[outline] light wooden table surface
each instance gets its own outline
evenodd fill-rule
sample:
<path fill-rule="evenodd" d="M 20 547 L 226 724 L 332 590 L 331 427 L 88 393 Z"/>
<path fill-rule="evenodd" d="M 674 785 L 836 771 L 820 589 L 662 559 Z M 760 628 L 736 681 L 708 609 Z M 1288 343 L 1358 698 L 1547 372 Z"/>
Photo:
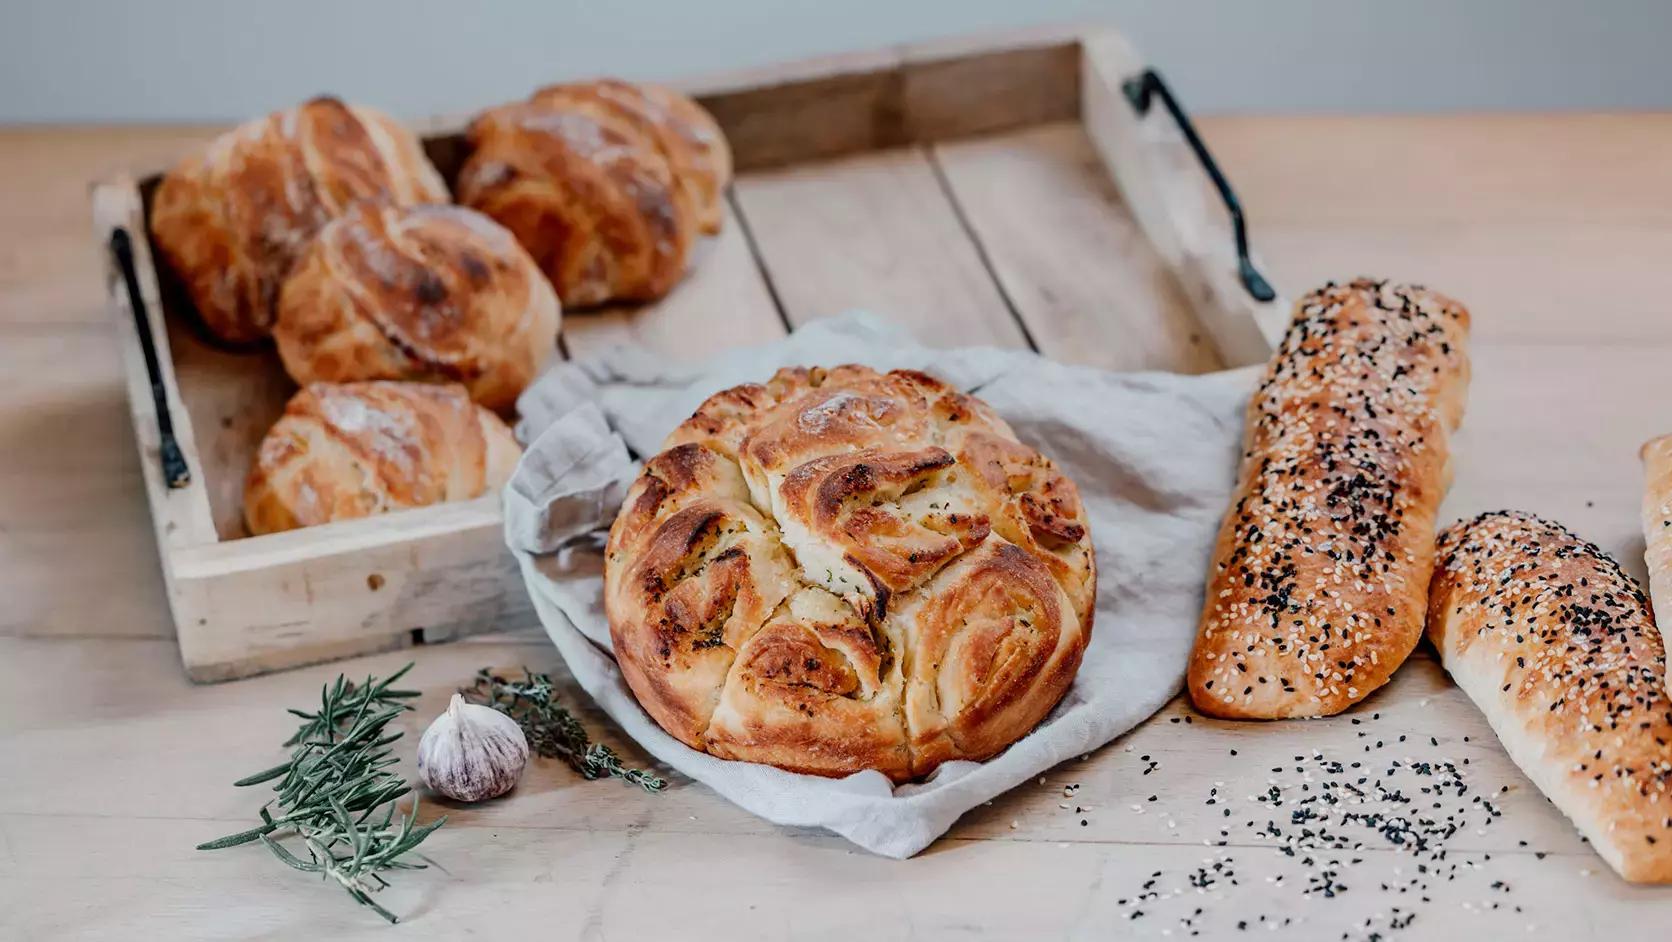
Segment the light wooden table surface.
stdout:
<path fill-rule="evenodd" d="M 1238 937 L 1288 917 L 1287 938 L 1363 937 L 1385 925 L 1396 899 L 1375 884 L 1410 879 L 1414 860 L 1379 845 L 1343 876 L 1352 891 L 1324 900 L 1266 880 L 1295 863 L 1241 831 L 1213 850 L 1222 817 L 1204 799 L 1216 784 L 1240 809 L 1278 770 L 1315 750 L 1347 760 L 1385 739 L 1376 762 L 1409 754 L 1463 760 L 1475 793 L 1496 796 L 1503 818 L 1452 839 L 1456 881 L 1437 876 L 1414 925 L 1394 938 L 1664 939 L 1672 922 L 1672 889 L 1632 888 L 1615 879 L 1506 760 L 1478 714 L 1424 653 L 1353 716 L 1312 723 L 1234 725 L 1193 718 L 1178 701 L 1131 735 L 969 815 L 928 852 L 907 863 L 874 858 L 826 834 L 770 827 L 684 780 L 657 797 L 539 763 L 511 800 L 456 812 L 426 847 L 447 870 L 399 875 L 383 902 L 406 918 L 397 930 L 252 847 L 210 856 L 191 845 L 245 825 L 258 798 L 228 783 L 273 761 L 288 726 L 281 707 L 308 702 L 335 665 L 203 688 L 183 679 L 172 641 L 85 200 L 86 181 L 117 166 L 156 166 L 209 134 L 202 130 L 0 130 L 0 802 L 0 938 L 319 938 L 398 933 L 404 938 L 865 938 L 1189 936 Z M 1474 380 L 1446 519 L 1505 505 L 1556 516 L 1642 572 L 1636 447 L 1672 421 L 1672 115 L 1568 116 L 1203 120 L 1205 133 L 1243 195 L 1269 273 L 1292 295 L 1323 279 L 1367 272 L 1426 282 L 1463 298 L 1475 311 Z M 953 245 L 912 199 L 936 182 L 912 152 L 896 160 L 872 155 L 809 183 L 790 173 L 744 180 L 735 197 L 753 225 L 821 226 L 853 252 L 804 252 L 777 238 L 763 260 L 790 321 L 882 296 L 921 311 L 956 303 L 991 337 L 1017 329 L 995 297 L 948 295 L 980 261 L 951 252 L 931 271 L 893 266 L 889 239 Z M 761 284 L 709 276 L 698 286 L 732 314 L 704 326 L 612 317 L 567 320 L 571 349 L 626 335 L 691 355 L 781 329 Z M 406 728 L 415 732 L 480 665 L 560 669 L 550 646 L 527 630 L 411 651 L 424 701 Z M 1051 199 L 1051 187 L 1086 151 L 1075 129 L 1045 130 L 1030 142 L 1047 163 L 1013 167 L 1018 151 L 939 148 L 940 173 L 978 172 L 985 158 L 1034 190 L 994 189 L 992 199 Z M 1211 855 L 1235 854 L 1241 883 L 1199 896 L 1206 913 L 1187 926 L 1188 894 L 1133 920 L 1127 900 L 1158 869 L 1167 890 Z M 1012 297 L 1073 329 L 1072 306 L 1104 299 Z M 1069 359 L 1095 349 L 1047 332 L 1040 347 Z M 351 661 L 343 670 L 388 672 L 405 653 Z M 735 223 L 718 253 L 749 252 Z M 635 759 L 595 710 L 589 724 Z M 1076 263 L 1099 285 L 1093 251 Z"/>

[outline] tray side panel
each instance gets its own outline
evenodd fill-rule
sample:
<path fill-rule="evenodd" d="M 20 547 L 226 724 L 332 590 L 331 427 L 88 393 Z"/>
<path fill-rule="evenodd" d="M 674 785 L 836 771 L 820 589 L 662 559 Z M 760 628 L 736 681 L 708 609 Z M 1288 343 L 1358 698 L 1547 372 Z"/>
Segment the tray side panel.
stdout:
<path fill-rule="evenodd" d="M 692 87 L 700 102 L 712 112 L 728 136 L 738 170 L 757 169 L 927 141 L 982 133 L 1074 117 L 1079 109 L 1080 49 L 1075 38 L 1053 34 L 983 43 L 935 44 L 845 56 L 776 70 L 763 70 Z"/>
<path fill-rule="evenodd" d="M 194 470 L 207 496 L 216 540 L 227 541 L 247 537 L 242 515 L 243 486 L 256 448 L 295 390 L 270 343 L 232 349 L 212 338 L 202 324 L 183 285 L 165 263 L 149 266 L 158 288 L 160 304 L 153 307 L 168 335 L 171 365 L 182 402 L 190 420 L 199 457 Z M 138 190 L 147 219 L 159 176 L 142 180 Z M 151 260 L 161 259 L 146 225 L 144 241 Z"/>
<path fill-rule="evenodd" d="M 92 192 L 95 243 L 104 260 L 107 305 L 116 328 L 124 365 L 142 473 L 166 573 L 170 567 L 171 550 L 215 540 L 215 534 L 194 430 L 184 403 L 164 322 L 165 312 L 144 223 L 140 191 L 131 180 L 121 178 L 96 184 Z M 124 283 L 108 248 L 113 231 L 124 227 L 130 235 L 140 290 L 148 315 L 148 325 L 158 360 L 160 384 L 173 421 L 174 433 L 191 475 L 185 486 L 170 489 L 162 477 L 159 455 L 161 433 L 152 387 L 140 341 L 139 326 Z"/>
<path fill-rule="evenodd" d="M 475 500 L 187 550 L 177 556 L 176 582 L 182 658 L 189 676 L 197 682 L 219 681 L 496 629 L 523 627 L 534 619 L 515 561 L 504 546 L 498 494 Z"/>

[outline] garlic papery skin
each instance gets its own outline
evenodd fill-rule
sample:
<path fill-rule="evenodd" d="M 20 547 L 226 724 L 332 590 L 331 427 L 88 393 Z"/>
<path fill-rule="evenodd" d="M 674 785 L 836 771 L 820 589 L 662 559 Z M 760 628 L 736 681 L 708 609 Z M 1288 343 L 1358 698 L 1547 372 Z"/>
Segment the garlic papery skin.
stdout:
<path fill-rule="evenodd" d="M 446 711 L 434 720 L 420 739 L 417 756 L 419 778 L 433 791 L 463 802 L 474 802 L 500 796 L 515 786 L 527 764 L 529 749 L 525 734 L 514 719 L 491 707 L 466 702 L 460 694 L 454 694 Z"/>

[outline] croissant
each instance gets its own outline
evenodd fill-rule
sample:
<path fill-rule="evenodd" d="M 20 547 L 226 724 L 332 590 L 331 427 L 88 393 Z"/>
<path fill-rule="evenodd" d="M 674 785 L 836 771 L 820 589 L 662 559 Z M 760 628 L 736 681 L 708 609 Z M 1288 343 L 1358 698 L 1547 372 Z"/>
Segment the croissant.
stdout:
<path fill-rule="evenodd" d="M 503 413 L 555 353 L 560 307 L 550 284 L 510 233 L 483 215 L 462 207 L 434 205 L 410 207 L 363 203 L 324 226 L 282 288 L 273 336 L 286 369 L 299 384 L 385 379 L 462 383 L 478 403 Z"/>
<path fill-rule="evenodd" d="M 691 247 L 699 232 L 718 232 L 723 218 L 723 192 L 731 176 L 731 154 L 715 121 L 694 101 L 665 88 L 602 80 L 540 89 L 527 100 L 494 108 L 475 118 L 467 134 L 470 154 L 458 177 L 458 200 L 498 220 L 516 235 L 550 279 L 564 305 L 578 307 L 618 300 L 646 301 L 665 295 L 685 272 Z"/>
<path fill-rule="evenodd" d="M 257 535 L 448 501 L 471 499 L 505 484 L 522 453 L 508 427 L 496 415 L 473 403 L 462 386 L 383 381 L 345 384 L 314 383 L 297 392 L 261 443 L 245 487 L 244 513 L 249 532 Z"/>
<path fill-rule="evenodd" d="M 922 373 L 844 367 L 782 370 L 767 383 L 741 386 L 716 394 L 672 434 L 629 491 L 606 546 L 605 606 L 618 663 L 641 705 L 673 737 L 714 755 L 832 777 L 873 768 L 898 781 L 927 775 L 947 760 L 989 758 L 1031 730 L 1065 694 L 1078 668 L 1092 629 L 1095 559 L 1077 489 L 1046 458 L 1021 443 L 990 407 Z"/>
<path fill-rule="evenodd" d="M 215 139 L 204 152 L 184 159 L 163 177 L 150 207 L 150 228 L 160 253 L 179 277 L 207 329 L 229 343 L 247 343 L 263 339 L 269 332 L 281 283 L 318 229 L 357 200 L 370 199 L 402 205 L 448 201 L 447 188 L 412 134 L 383 113 L 325 97 L 249 122 Z"/>

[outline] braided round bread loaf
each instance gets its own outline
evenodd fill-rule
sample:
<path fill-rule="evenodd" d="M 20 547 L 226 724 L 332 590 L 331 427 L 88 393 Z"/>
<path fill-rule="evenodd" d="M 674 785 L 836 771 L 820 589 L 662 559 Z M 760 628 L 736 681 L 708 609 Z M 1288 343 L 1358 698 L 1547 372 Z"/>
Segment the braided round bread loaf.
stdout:
<path fill-rule="evenodd" d="M 1031 730 L 1064 695 L 1079 665 L 1092 628 L 1095 560 L 1077 488 L 1046 459 L 1022 443 L 988 406 L 923 373 L 849 367 L 780 370 L 768 383 L 739 386 L 714 395 L 672 434 L 632 487 L 609 536 L 605 569 L 606 605 L 617 660 L 641 704 L 662 727 L 689 746 L 723 757 L 768 763 L 795 771 L 834 776 L 874 768 L 899 781 L 927 775 L 946 760 L 989 758 Z"/>
<path fill-rule="evenodd" d="M 478 403 L 502 413 L 511 410 L 517 396 L 556 353 L 560 306 L 548 282 L 509 231 L 469 208 L 446 205 L 403 207 L 363 203 L 324 226 L 282 288 L 273 333 L 282 362 L 297 384 L 387 379 L 462 383 Z"/>
<path fill-rule="evenodd" d="M 299 390 L 263 439 L 246 483 L 244 510 L 248 530 L 257 535 L 443 502 L 475 498 L 506 483 L 522 452 L 509 428 L 494 414 L 472 402 L 462 386 L 381 381 L 343 384 L 316 383 Z"/>
<path fill-rule="evenodd" d="M 203 153 L 184 159 L 164 176 L 150 207 L 150 227 L 159 250 L 183 283 L 205 325 L 222 340 L 247 344 L 267 336 L 281 284 L 318 229 L 357 200 L 368 199 L 402 205 L 448 201 L 448 190 L 413 134 L 383 113 L 324 96 L 250 122 L 216 138 Z"/>
<path fill-rule="evenodd" d="M 516 235 L 548 276 L 565 306 L 589 306 L 615 300 L 648 301 L 664 296 L 684 274 L 692 245 L 700 232 L 718 232 L 724 212 L 722 195 L 731 175 L 731 154 L 716 123 L 698 104 L 672 90 L 608 80 L 542 88 L 525 101 L 489 109 L 474 120 L 467 135 L 471 153 L 459 175 L 459 201 L 492 216 Z"/>

